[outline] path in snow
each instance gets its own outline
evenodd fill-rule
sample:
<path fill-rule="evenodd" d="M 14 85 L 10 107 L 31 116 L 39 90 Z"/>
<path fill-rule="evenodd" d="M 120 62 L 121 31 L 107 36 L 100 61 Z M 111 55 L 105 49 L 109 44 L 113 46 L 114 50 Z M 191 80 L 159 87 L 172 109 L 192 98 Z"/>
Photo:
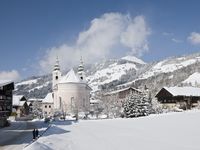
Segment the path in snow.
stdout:
<path fill-rule="evenodd" d="M 32 141 L 32 130 L 37 127 L 40 131 L 44 129 L 42 128 L 46 128 L 47 125 L 42 122 L 38 121 L 34 122 L 29 121 L 31 122 L 20 121 L 22 122 L 12 122 L 12 125 L 9 127 L 4 128 L 0 129 L 0 137 L 1 135 L 0 142 L 0 150 L 20 150 L 30 142 Z"/>

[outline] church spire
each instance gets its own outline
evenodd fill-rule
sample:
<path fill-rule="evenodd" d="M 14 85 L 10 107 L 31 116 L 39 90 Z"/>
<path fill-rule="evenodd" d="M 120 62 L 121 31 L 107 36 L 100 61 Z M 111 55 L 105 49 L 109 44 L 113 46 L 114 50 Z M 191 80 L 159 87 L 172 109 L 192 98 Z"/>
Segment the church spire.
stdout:
<path fill-rule="evenodd" d="M 80 63 L 78 69 L 78 74 L 80 78 L 80 79 L 84 80 L 85 77 L 84 68 L 82 56 L 81 55 Z"/>
<path fill-rule="evenodd" d="M 58 61 L 58 56 L 57 56 L 55 65 L 54 66 L 54 71 L 59 70 L 60 70 L 59 59 Z"/>

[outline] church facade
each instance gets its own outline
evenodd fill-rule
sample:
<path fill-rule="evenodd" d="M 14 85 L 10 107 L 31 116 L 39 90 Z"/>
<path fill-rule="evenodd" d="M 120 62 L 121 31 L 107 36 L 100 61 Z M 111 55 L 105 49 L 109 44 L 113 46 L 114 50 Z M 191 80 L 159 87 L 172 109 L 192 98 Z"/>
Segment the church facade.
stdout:
<path fill-rule="evenodd" d="M 91 89 L 88 85 L 86 81 L 85 76 L 83 63 L 82 60 L 78 68 L 78 72 L 77 73 L 72 69 L 65 75 L 63 77 L 60 68 L 58 58 L 57 60 L 52 73 L 52 89 L 53 93 L 52 93 L 54 109 L 54 112 L 59 111 L 63 112 L 67 114 L 76 114 L 79 112 L 88 112 L 90 108 L 90 95 Z"/>

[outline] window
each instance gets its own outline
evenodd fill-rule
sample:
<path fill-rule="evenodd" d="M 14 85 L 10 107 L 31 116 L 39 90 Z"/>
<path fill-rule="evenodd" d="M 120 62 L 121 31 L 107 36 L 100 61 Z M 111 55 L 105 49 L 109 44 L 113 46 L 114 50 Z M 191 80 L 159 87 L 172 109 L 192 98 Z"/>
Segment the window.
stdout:
<path fill-rule="evenodd" d="M 56 76 L 55 79 L 58 80 L 58 76 Z"/>
<path fill-rule="evenodd" d="M 84 98 L 83 101 L 83 107 L 86 107 L 86 102 Z"/>
<path fill-rule="evenodd" d="M 71 97 L 71 110 L 73 110 L 74 106 L 74 97 Z"/>
<path fill-rule="evenodd" d="M 59 106 L 60 110 L 62 106 L 62 100 L 60 96 L 59 98 Z"/>
<path fill-rule="evenodd" d="M 51 108 L 51 105 L 49 105 L 49 108 Z"/>
<path fill-rule="evenodd" d="M 47 105 L 45 105 L 45 108 L 47 108 Z"/>

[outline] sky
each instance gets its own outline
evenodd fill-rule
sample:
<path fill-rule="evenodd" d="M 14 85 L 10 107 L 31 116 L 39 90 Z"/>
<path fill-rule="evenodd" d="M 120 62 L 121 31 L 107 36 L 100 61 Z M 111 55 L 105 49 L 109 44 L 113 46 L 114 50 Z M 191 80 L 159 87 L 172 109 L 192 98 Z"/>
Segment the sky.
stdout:
<path fill-rule="evenodd" d="M 0 0 L 0 52 L 1 56 L 0 63 L 0 79 L 10 79 L 16 81 L 32 76 L 36 76 L 42 74 L 51 73 L 53 64 L 54 65 L 57 55 L 60 61 L 60 64 L 63 70 L 68 68 L 78 65 L 81 55 L 85 63 L 94 63 L 103 59 L 118 58 L 128 55 L 133 55 L 147 62 L 157 61 L 168 57 L 194 53 L 199 52 L 200 48 L 200 1 L 196 0 L 187 1 L 183 0 L 128 0 L 46 0 Z"/>

